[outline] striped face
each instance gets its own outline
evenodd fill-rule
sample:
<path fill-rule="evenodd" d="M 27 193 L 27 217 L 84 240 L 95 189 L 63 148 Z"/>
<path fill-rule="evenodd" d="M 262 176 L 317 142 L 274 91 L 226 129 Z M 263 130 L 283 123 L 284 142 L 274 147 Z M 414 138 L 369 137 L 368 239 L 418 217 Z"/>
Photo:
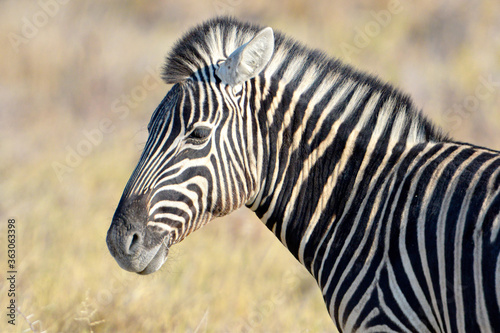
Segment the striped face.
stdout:
<path fill-rule="evenodd" d="M 166 260 L 168 248 L 208 222 L 214 217 L 225 215 L 241 206 L 249 199 L 253 189 L 247 151 L 246 118 L 243 111 L 244 88 L 234 89 L 214 76 L 216 66 L 211 66 L 197 73 L 195 77 L 181 84 L 175 84 L 154 113 L 148 126 L 149 136 L 139 162 L 126 187 L 108 232 L 107 241 L 110 251 L 123 269 L 145 274 L 155 272 Z"/>

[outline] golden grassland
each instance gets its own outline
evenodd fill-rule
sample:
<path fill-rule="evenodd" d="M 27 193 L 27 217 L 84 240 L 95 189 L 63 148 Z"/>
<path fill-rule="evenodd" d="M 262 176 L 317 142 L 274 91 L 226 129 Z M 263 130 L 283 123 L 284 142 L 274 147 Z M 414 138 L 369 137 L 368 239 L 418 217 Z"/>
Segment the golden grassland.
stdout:
<path fill-rule="evenodd" d="M 172 249 L 169 260 L 159 272 L 149 276 L 140 276 L 122 271 L 109 254 L 105 242 L 105 235 L 124 186 L 134 167 L 145 139 L 145 127 L 153 110 L 169 88 L 159 82 L 157 70 L 174 41 L 191 26 L 217 14 L 230 14 L 277 28 L 315 48 L 319 48 L 400 87 L 409 94 L 431 119 L 458 140 L 500 149 L 500 7 L 496 0 L 473 2 L 462 0 L 440 4 L 427 0 L 418 3 L 387 1 L 336 3 L 329 1 L 243 1 L 239 0 L 195 1 L 103 1 L 3 1 L 0 13 L 0 96 L 1 174 L 0 201 L 0 278 L 5 282 L 6 262 L 6 227 L 8 218 L 16 218 L 17 259 L 16 303 L 20 310 L 14 327 L 6 323 L 7 284 L 0 283 L 1 317 L 0 332 L 261 332 L 335 332 L 315 282 L 268 230 L 246 209 L 209 224 Z M 69 151 L 80 149 L 79 159 L 68 160 Z M 58 173 L 53 164 L 70 166 Z"/>

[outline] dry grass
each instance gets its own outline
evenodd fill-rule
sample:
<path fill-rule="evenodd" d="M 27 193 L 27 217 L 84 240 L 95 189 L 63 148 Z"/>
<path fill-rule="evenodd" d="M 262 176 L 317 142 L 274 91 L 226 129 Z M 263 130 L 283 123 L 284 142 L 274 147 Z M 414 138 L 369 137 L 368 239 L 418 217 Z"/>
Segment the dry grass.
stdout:
<path fill-rule="evenodd" d="M 500 7 L 495 0 L 477 2 L 457 1 L 439 5 L 432 1 L 399 4 L 401 8 L 362 48 L 355 45 L 357 29 L 369 29 L 375 13 L 389 9 L 387 1 L 372 1 L 369 5 L 353 2 L 339 6 L 327 1 L 262 1 L 218 0 L 205 2 L 185 1 L 108 1 L 104 2 L 70 1 L 59 7 L 27 42 L 16 49 L 9 40 L 10 33 L 21 34 L 25 19 L 30 21 L 43 10 L 39 2 L 23 1 L 2 2 L 0 26 L 5 38 L 0 40 L 0 125 L 1 145 L 0 234 L 5 235 L 6 219 L 11 216 L 17 219 L 18 257 L 17 303 L 26 319 L 18 315 L 16 328 L 0 323 L 0 331 L 97 332 L 137 332 L 142 331 L 205 332 L 266 331 L 313 332 L 334 331 L 315 282 L 262 224 L 246 211 L 240 211 L 205 227 L 174 248 L 169 263 L 160 272 L 144 277 L 122 271 L 107 252 L 105 235 L 119 197 L 140 153 L 149 116 L 169 87 L 156 83 L 143 94 L 138 94 L 175 40 L 192 25 L 222 12 L 270 25 L 331 54 L 346 59 L 345 45 L 357 48 L 348 61 L 357 67 L 375 73 L 411 94 L 427 115 L 458 139 L 500 149 L 500 127 Z M 75 149 L 86 139 L 84 131 L 95 130 L 105 118 L 113 129 L 90 147 L 87 155 L 59 180 L 53 168 L 53 162 L 65 163 L 68 148 Z M 114 111 L 121 98 L 129 99 L 131 111 L 126 115 Z M 3 236 L 0 241 L 3 280 L 6 244 Z M 488 89 L 478 88 L 488 79 L 496 82 Z M 2 284 L 0 292 L 3 307 L 7 288 Z M 486 91 L 477 100 L 477 88 Z"/>

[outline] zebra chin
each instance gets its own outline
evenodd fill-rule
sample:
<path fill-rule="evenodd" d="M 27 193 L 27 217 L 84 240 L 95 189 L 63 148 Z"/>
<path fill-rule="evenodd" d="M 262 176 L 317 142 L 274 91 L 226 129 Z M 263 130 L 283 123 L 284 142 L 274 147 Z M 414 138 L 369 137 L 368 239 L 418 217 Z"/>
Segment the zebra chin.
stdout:
<path fill-rule="evenodd" d="M 169 250 L 165 243 L 163 242 L 160 246 L 153 258 L 148 262 L 146 262 L 146 266 L 142 270 L 138 271 L 135 272 L 142 275 L 147 275 L 155 272 L 160 269 L 167 259 Z"/>
<path fill-rule="evenodd" d="M 147 249 L 142 247 L 137 249 L 131 254 L 121 254 L 116 253 L 114 257 L 120 267 L 125 270 L 143 275 L 151 274 L 159 270 L 166 261 L 168 256 L 169 249 L 165 242 L 163 242 L 158 245 L 150 249 Z"/>

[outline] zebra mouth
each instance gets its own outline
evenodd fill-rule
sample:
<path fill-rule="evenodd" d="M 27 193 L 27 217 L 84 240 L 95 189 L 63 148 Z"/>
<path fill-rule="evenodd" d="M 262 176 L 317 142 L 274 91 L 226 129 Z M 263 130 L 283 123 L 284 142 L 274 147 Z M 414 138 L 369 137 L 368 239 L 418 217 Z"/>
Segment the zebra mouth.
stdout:
<path fill-rule="evenodd" d="M 168 254 L 168 248 L 165 242 L 163 242 L 159 248 L 157 252 L 151 260 L 146 266 L 144 270 L 137 272 L 138 274 L 143 275 L 147 275 L 155 272 L 166 262 Z"/>

